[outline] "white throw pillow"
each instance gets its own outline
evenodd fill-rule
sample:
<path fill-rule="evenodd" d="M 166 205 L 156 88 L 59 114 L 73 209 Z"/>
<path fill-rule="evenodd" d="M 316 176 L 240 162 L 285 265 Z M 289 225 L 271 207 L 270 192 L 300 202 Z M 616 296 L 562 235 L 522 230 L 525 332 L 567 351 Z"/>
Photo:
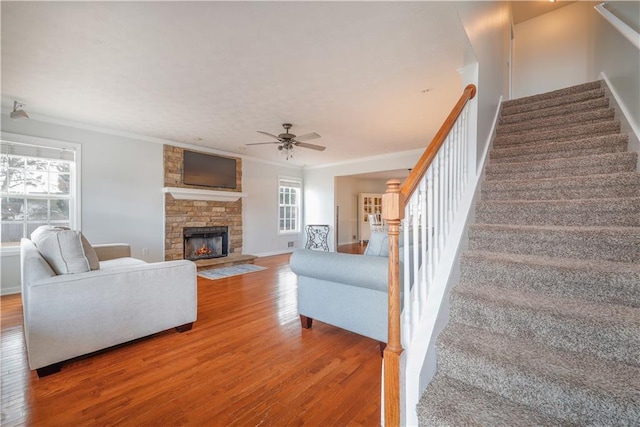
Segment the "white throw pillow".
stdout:
<path fill-rule="evenodd" d="M 96 252 L 80 232 L 63 227 L 45 226 L 40 226 L 31 235 L 31 239 L 45 259 L 57 274 L 72 274 L 85 272 L 99 269 L 99 263 Z"/>

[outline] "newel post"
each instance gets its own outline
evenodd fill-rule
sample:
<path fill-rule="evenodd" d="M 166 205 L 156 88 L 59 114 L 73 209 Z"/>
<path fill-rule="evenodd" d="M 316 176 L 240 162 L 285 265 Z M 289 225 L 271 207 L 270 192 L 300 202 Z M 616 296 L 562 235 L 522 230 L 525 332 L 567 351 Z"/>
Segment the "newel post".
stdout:
<path fill-rule="evenodd" d="M 388 342 L 384 352 L 384 415 L 385 427 L 392 427 L 399 426 L 401 418 L 400 381 L 400 359 L 402 351 L 400 321 L 401 309 L 400 302 L 399 235 L 400 223 L 404 216 L 404 198 L 400 190 L 400 181 L 395 179 L 387 181 L 387 189 L 382 198 L 382 216 L 388 228 L 389 243 L 388 274 Z"/>

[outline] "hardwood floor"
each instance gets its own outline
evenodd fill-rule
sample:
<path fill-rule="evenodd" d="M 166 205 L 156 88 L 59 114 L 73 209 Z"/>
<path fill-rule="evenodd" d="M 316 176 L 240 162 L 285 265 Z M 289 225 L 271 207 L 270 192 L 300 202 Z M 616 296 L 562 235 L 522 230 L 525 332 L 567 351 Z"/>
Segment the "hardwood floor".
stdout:
<path fill-rule="evenodd" d="M 91 426 L 95 425 L 144 426 L 279 426 L 299 425 L 320 426 L 375 426 L 380 424 L 380 393 L 381 359 L 376 341 L 316 321 L 308 331 L 300 327 L 296 302 L 296 276 L 288 269 L 289 254 L 257 259 L 255 263 L 269 269 L 216 281 L 198 278 L 198 319 L 191 331 L 180 333 L 171 330 L 87 357 L 76 359 L 64 365 L 61 372 L 40 379 L 27 366 L 20 295 L 1 297 L 1 426 Z"/>
<path fill-rule="evenodd" d="M 367 246 L 367 243 L 354 243 L 352 244 L 347 244 L 338 246 L 337 251 L 338 252 L 342 253 L 357 254 L 363 254 L 363 253 Z"/>

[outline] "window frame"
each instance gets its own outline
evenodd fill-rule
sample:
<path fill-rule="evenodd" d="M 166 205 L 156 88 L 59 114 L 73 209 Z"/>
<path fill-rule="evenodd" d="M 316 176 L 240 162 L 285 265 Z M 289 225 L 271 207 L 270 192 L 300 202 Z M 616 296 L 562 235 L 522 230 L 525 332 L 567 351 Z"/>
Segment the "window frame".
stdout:
<path fill-rule="evenodd" d="M 302 231 L 302 179 L 297 177 L 283 176 L 278 176 L 277 195 L 277 227 L 278 235 L 291 235 L 300 234 Z M 283 219 L 281 216 L 281 207 L 290 207 L 293 206 L 296 208 L 296 230 L 282 230 L 280 224 Z M 295 205 L 287 204 L 282 205 L 280 201 L 281 189 L 282 187 L 297 189 L 297 202 Z M 285 185 L 287 183 L 297 184 L 297 186 Z M 288 218 L 284 218 L 285 222 Z"/>
<path fill-rule="evenodd" d="M 3 144 L 9 144 L 13 143 L 33 146 L 51 149 L 56 149 L 69 150 L 74 152 L 74 161 L 70 163 L 70 171 L 69 212 L 69 225 L 71 229 L 81 230 L 81 144 L 44 138 L 16 134 L 5 132 L 0 132 L 0 138 Z M 6 246 L 0 245 L 0 254 L 17 254 L 21 251 L 19 245 Z M 49 197 L 46 195 L 26 194 L 26 197 L 33 199 L 55 200 L 55 197 Z M 15 193 L 20 197 L 25 197 L 24 193 Z"/>

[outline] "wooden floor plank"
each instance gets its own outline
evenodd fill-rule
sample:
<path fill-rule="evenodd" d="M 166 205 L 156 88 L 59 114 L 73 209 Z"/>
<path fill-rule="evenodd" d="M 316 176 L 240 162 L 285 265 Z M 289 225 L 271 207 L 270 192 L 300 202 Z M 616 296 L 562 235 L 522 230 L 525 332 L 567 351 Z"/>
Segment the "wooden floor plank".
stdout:
<path fill-rule="evenodd" d="M 61 372 L 41 379 L 28 368 L 22 325 L 22 308 L 19 294 L 0 297 L 1 345 L 1 426 L 111 425 L 128 426 L 160 425 L 195 426 L 375 426 L 380 424 L 380 388 L 381 360 L 377 342 L 317 321 L 309 330 L 301 329 L 297 313 L 296 277 L 289 269 L 288 254 L 255 259 L 255 264 L 265 266 L 266 270 L 219 280 L 198 279 L 198 319 L 191 331 L 180 333 L 171 330 L 65 364 Z M 362 247 L 350 248 L 356 254 Z"/>

